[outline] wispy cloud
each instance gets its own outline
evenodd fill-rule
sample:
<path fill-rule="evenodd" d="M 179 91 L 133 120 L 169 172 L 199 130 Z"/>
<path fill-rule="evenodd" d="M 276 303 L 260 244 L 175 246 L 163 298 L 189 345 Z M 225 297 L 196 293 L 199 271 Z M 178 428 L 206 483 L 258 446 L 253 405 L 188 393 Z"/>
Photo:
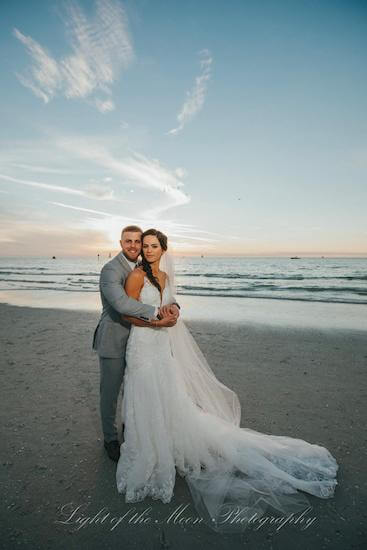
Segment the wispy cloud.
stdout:
<path fill-rule="evenodd" d="M 123 159 L 118 159 L 102 145 L 93 144 L 85 140 L 72 139 L 60 139 L 59 145 L 69 152 L 77 155 L 81 158 L 89 160 L 107 169 L 109 173 L 120 176 L 120 183 L 128 185 L 134 184 L 142 188 L 159 191 L 163 193 L 160 198 L 161 202 L 161 209 L 163 210 L 190 202 L 190 197 L 182 191 L 183 183 L 180 177 L 187 173 L 183 171 L 178 173 L 177 170 L 171 170 L 164 166 L 156 159 L 150 159 L 139 153 L 135 152 Z"/>
<path fill-rule="evenodd" d="M 191 199 L 185 190 L 187 171 L 182 167 L 170 167 L 158 159 L 136 152 L 131 148 L 126 148 L 126 144 L 113 138 L 109 139 L 99 136 L 59 136 L 50 134 L 47 141 L 35 142 L 33 147 L 25 147 L 23 143 L 15 143 L 7 150 L 0 152 L 0 162 L 4 168 L 0 175 L 0 182 L 26 185 L 45 190 L 77 195 L 99 200 L 108 200 L 121 204 L 136 203 L 139 214 L 145 219 L 149 217 L 143 209 L 152 208 L 158 203 L 160 212 L 178 206 L 189 203 Z M 43 165 L 45 157 L 50 163 L 50 167 Z M 9 190 L 9 186 L 0 186 L 5 190 Z M 155 214 L 150 217 L 156 219 Z"/>
<path fill-rule="evenodd" d="M 35 187 L 54 192 L 60 192 L 75 195 L 84 196 L 85 194 L 83 191 L 67 187 L 49 184 L 44 183 L 30 180 L 25 180 L 17 178 L 13 178 L 13 177 L 0 174 L 0 179 L 10 182 L 24 185 L 32 187 Z"/>
<path fill-rule="evenodd" d="M 105 233 L 111 243 L 116 242 L 123 226 L 133 223 L 138 225 L 144 230 L 153 227 L 160 230 L 168 236 L 169 245 L 172 251 L 173 242 L 180 244 L 182 248 L 194 246 L 192 243 L 197 247 L 207 248 L 207 246 L 213 246 L 221 239 L 201 238 L 197 236 L 195 228 L 193 228 L 191 234 L 189 234 L 183 230 L 183 226 L 178 222 L 171 220 L 155 220 L 155 223 L 151 220 L 139 217 L 131 218 L 123 215 L 119 216 L 103 216 L 101 212 L 99 217 L 93 216 L 82 218 L 78 221 L 75 227 L 79 227 L 82 232 L 83 230 Z"/>
<path fill-rule="evenodd" d="M 84 190 L 86 195 L 90 198 L 94 198 L 100 200 L 112 200 L 114 197 L 114 193 L 112 189 L 104 184 L 99 184 L 93 183 L 87 185 Z"/>
<path fill-rule="evenodd" d="M 114 0 L 96 0 L 96 13 L 94 18 L 88 18 L 77 3 L 70 3 L 67 8 L 66 23 L 72 51 L 70 55 L 57 59 L 50 54 L 48 50 L 31 37 L 25 35 L 15 27 L 14 35 L 26 48 L 33 62 L 26 74 L 15 73 L 21 83 L 46 103 L 59 94 L 69 99 L 78 98 L 91 98 L 91 102 L 100 112 L 105 113 L 113 110 L 115 106 L 111 98 L 111 86 L 118 76 L 122 68 L 126 68 L 130 63 L 133 57 L 133 50 L 127 27 L 127 18 L 121 3 Z M 103 98 L 97 97 L 102 93 L 108 96 Z"/>
<path fill-rule="evenodd" d="M 169 233 L 169 237 L 175 237 L 206 242 L 217 242 L 221 239 L 214 239 L 206 237 L 199 237 L 197 233 L 206 234 L 222 237 L 223 235 L 197 229 L 193 226 L 189 226 L 170 220 L 166 220 L 163 222 L 159 222 L 159 226 L 162 231 L 163 226 Z M 130 223 L 141 224 L 145 226 L 152 221 L 143 217 L 139 218 L 128 218 L 125 216 L 117 216 L 108 212 L 91 209 L 72 205 L 53 201 L 48 201 L 48 204 L 77 211 L 100 215 L 100 216 L 114 218 L 119 221 L 124 220 Z"/>
<path fill-rule="evenodd" d="M 94 102 L 94 104 L 98 110 L 102 113 L 104 113 L 112 111 L 115 109 L 115 105 L 113 101 L 109 99 L 104 101 L 97 98 L 96 98 Z"/>
<path fill-rule="evenodd" d="M 101 200 L 112 199 L 113 197 L 113 190 L 105 186 L 91 185 L 86 186 L 85 189 L 76 189 L 69 187 L 45 183 L 37 181 L 20 179 L 21 178 L 16 178 L 2 174 L 0 174 L 0 179 L 6 181 L 13 183 L 34 187 L 48 191 L 76 195 L 89 198 Z"/>
<path fill-rule="evenodd" d="M 191 241 L 198 241 L 201 243 L 211 243 L 220 242 L 222 235 L 197 229 L 195 226 L 188 226 L 172 220 L 163 220 L 152 224 L 152 220 L 142 217 L 138 217 L 133 218 L 122 215 L 116 215 L 105 211 L 101 211 L 53 201 L 48 201 L 47 203 L 58 207 L 88 214 L 94 214 L 99 217 L 86 217 L 79 219 L 74 227 L 78 227 L 82 230 L 94 231 L 101 232 L 105 231 L 110 239 L 111 243 L 115 241 L 121 230 L 124 225 L 133 223 L 138 224 L 144 229 L 154 226 L 167 234 L 172 246 L 172 239 L 179 239 L 176 244 L 181 241 L 181 245 L 186 245 Z M 197 234 L 203 234 L 214 235 L 221 238 L 215 239 L 208 237 L 202 237 Z"/>
<path fill-rule="evenodd" d="M 108 217 L 112 217 L 113 215 L 109 213 L 101 211 L 97 211 L 97 210 L 80 207 L 58 202 L 49 201 L 48 204 L 49 204 L 57 206 L 64 208 L 83 212 L 95 214 L 104 216 Z"/>
<path fill-rule="evenodd" d="M 212 244 L 206 244 L 204 249 L 203 245 L 199 244 L 177 241 L 170 241 L 171 250 L 175 252 L 182 252 L 180 251 L 199 253 L 204 251 L 205 249 L 205 252 L 211 251 L 215 251 L 216 249 L 216 245 Z"/>
<path fill-rule="evenodd" d="M 20 163 L 15 163 L 13 162 L 8 164 L 13 167 L 18 168 L 32 172 L 41 173 L 66 175 L 75 174 L 75 171 L 65 169 L 48 167 L 48 166 L 35 165 Z"/>
<path fill-rule="evenodd" d="M 204 49 L 199 52 L 200 57 L 201 73 L 200 75 L 196 77 L 194 86 L 191 91 L 186 92 L 187 98 L 182 107 L 177 117 L 179 124 L 176 128 L 170 130 L 167 134 L 174 135 L 180 132 L 184 127 L 202 108 L 204 104 L 207 88 L 207 84 L 211 76 L 211 70 L 212 58 L 208 49 Z"/>
<path fill-rule="evenodd" d="M 187 238 L 191 240 L 206 242 L 219 242 L 219 239 L 206 238 L 200 237 L 193 235 L 184 234 L 184 235 L 177 233 L 172 233 L 171 232 L 170 237 L 178 237 L 183 238 L 184 236 L 187 240 Z"/>

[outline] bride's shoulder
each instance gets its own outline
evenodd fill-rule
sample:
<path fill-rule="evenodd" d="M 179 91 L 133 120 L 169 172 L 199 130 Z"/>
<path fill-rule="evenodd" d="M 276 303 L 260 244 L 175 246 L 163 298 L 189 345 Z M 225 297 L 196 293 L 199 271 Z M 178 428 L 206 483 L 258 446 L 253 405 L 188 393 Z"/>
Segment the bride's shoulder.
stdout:
<path fill-rule="evenodd" d="M 132 282 L 136 282 L 136 283 L 140 282 L 144 280 L 145 273 L 143 269 L 140 267 L 138 267 L 134 269 L 128 274 L 128 276 L 126 280 Z"/>

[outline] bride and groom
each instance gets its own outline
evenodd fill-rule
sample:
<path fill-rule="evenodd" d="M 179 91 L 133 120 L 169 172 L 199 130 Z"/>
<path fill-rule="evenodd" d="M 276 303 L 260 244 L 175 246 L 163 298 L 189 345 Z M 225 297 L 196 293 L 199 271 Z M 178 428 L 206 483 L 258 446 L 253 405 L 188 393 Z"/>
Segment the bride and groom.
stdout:
<path fill-rule="evenodd" d="M 117 462 L 120 455 L 120 445 L 118 441 L 116 418 L 116 411 L 118 396 L 123 380 L 126 363 L 125 359 L 126 347 L 131 325 L 127 320 L 121 317 L 126 314 L 145 320 L 166 318 L 160 322 L 162 326 L 173 326 L 179 314 L 179 306 L 175 302 L 169 307 L 165 306 L 161 308 L 139 302 L 134 299 L 129 298 L 124 289 L 125 281 L 130 273 L 134 270 L 141 252 L 141 239 L 142 231 L 138 226 L 133 225 L 125 227 L 122 231 L 120 243 L 122 251 L 102 268 L 100 276 L 100 294 L 103 308 L 100 320 L 94 332 L 93 349 L 98 352 L 100 367 L 100 410 L 104 439 L 104 445 L 110 458 Z"/>
<path fill-rule="evenodd" d="M 167 254 L 167 236 L 154 229 L 143 232 L 134 225 L 123 229 L 121 241 L 122 252 L 104 266 L 101 273 L 100 286 L 103 310 L 100 322 L 95 332 L 94 347 L 99 353 L 101 374 L 100 393 L 101 416 L 106 449 L 111 457 L 118 461 L 116 473 L 117 490 L 125 495 L 125 501 L 131 503 L 141 501 L 148 497 L 167 503 L 171 501 L 177 473 L 185 478 L 198 513 L 209 526 L 219 532 L 230 532 L 245 529 L 252 516 L 261 517 L 269 507 L 285 514 L 304 511 L 311 506 L 305 492 L 324 499 L 334 496 L 338 463 L 326 448 L 295 438 L 271 435 L 240 427 L 241 407 L 237 394 L 218 380 L 179 315 L 179 307 L 175 300 L 173 259 Z M 119 446 L 115 421 L 116 402 L 123 379 L 122 417 L 124 421 L 124 442 Z M 142 256 L 141 266 L 133 268 L 140 251 Z"/>

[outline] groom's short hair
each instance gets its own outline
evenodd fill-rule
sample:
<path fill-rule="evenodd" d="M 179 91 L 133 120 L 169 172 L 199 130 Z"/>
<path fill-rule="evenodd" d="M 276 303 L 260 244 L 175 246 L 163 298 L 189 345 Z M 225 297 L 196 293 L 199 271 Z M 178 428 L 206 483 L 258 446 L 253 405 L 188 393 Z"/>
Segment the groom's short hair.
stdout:
<path fill-rule="evenodd" d="M 143 233 L 142 229 L 139 227 L 135 225 L 130 225 L 123 228 L 121 234 L 121 240 L 123 237 L 124 232 L 138 232 Z"/>

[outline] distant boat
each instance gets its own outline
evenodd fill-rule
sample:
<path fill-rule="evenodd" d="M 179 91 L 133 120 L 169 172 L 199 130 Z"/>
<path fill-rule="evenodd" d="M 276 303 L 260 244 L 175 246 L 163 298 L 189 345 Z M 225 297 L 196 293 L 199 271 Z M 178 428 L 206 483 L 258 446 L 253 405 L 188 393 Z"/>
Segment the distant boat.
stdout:
<path fill-rule="evenodd" d="M 292 257 L 289 258 L 291 259 L 300 259 L 300 257 L 296 256 Z"/>
<path fill-rule="evenodd" d="M 54 257 L 53 255 L 52 259 L 56 259 L 55 255 Z"/>

